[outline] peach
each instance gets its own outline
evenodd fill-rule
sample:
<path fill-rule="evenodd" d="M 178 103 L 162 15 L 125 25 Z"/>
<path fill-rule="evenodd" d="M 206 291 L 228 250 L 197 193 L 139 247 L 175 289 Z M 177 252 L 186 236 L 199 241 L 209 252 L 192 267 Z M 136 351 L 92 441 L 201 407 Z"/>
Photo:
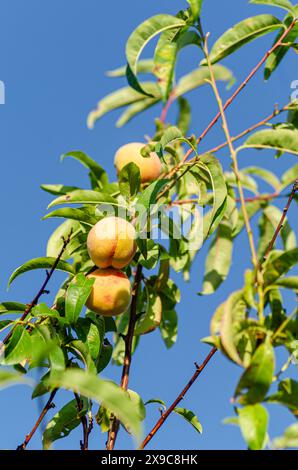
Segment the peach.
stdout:
<path fill-rule="evenodd" d="M 136 251 L 136 233 L 133 225 L 124 219 L 118 217 L 110 216 L 99 221 L 91 230 L 88 235 L 87 242 L 87 247 L 90 257 L 96 266 L 100 268 L 114 267 L 120 269 L 128 265 L 134 256 Z"/>
<path fill-rule="evenodd" d="M 142 183 L 149 182 L 157 179 L 160 175 L 162 171 L 162 167 L 161 160 L 155 152 L 151 152 L 149 157 L 146 158 L 142 156 L 140 152 L 141 148 L 146 145 L 142 143 L 129 143 L 119 148 L 119 149 L 116 153 L 114 163 L 118 174 L 128 163 L 133 162 L 139 167 L 140 171 L 141 179 Z"/>
<path fill-rule="evenodd" d="M 89 279 L 95 279 L 89 298 L 87 299 L 86 306 L 93 312 L 105 316 L 114 316 L 122 314 L 129 308 L 131 301 L 131 285 L 129 279 L 126 274 L 119 270 L 111 268 L 106 269 L 98 269 L 86 276 Z"/>

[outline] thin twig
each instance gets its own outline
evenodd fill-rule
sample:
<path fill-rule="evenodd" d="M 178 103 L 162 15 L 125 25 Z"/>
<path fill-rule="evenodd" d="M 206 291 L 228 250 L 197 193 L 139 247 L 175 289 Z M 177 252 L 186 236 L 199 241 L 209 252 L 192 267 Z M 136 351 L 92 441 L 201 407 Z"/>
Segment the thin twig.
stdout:
<path fill-rule="evenodd" d="M 283 226 L 288 212 L 291 204 L 294 198 L 295 194 L 298 190 L 298 180 L 297 178 L 293 185 L 292 190 L 289 196 L 286 206 L 284 207 L 282 215 L 277 227 L 271 240 L 266 250 L 262 260 L 258 262 L 258 269 L 260 270 L 263 264 L 274 247 L 274 245 L 279 234 Z"/>
<path fill-rule="evenodd" d="M 242 186 L 240 172 L 238 164 L 237 153 L 232 142 L 229 128 L 223 104 L 219 92 L 215 78 L 209 54 L 207 41 L 209 36 L 206 36 L 204 42 L 204 51 L 210 74 L 210 83 L 213 89 L 220 112 L 220 115 L 222 119 L 222 125 L 228 144 L 233 164 L 233 168 L 237 184 L 243 216 L 248 237 L 249 244 L 254 268 L 257 269 L 258 263 L 257 253 L 252 229 L 249 216 L 246 205 L 244 191 Z M 259 299 L 259 315 L 260 321 L 264 321 L 263 314 L 263 280 L 261 272 L 257 278 Z"/>
<path fill-rule="evenodd" d="M 47 286 L 60 261 L 64 253 L 66 248 L 70 241 L 73 231 L 71 230 L 67 238 L 63 240 L 63 244 L 61 249 L 50 271 L 46 271 L 46 278 L 42 285 L 40 289 L 32 301 L 27 307 L 21 317 L 19 321 L 24 321 L 30 313 L 34 306 L 36 306 L 41 296 L 45 293 L 45 289 Z M 6 344 L 11 337 L 13 332 L 13 328 L 3 340 L 1 347 Z"/>
<path fill-rule="evenodd" d="M 164 124 L 167 116 L 167 114 L 172 104 L 175 99 L 175 90 L 172 90 L 166 103 L 162 110 L 161 116 L 160 117 L 160 121 Z"/>
<path fill-rule="evenodd" d="M 232 95 L 223 105 L 224 112 L 232 103 L 235 99 L 241 92 L 260 69 L 267 59 L 274 51 L 280 47 L 283 42 L 283 40 L 294 27 L 298 21 L 296 17 L 289 26 L 284 32 L 280 38 L 266 53 L 263 57 L 253 69 Z M 197 145 L 201 143 L 201 142 L 213 127 L 217 123 L 221 116 L 221 112 L 218 112 L 205 129 L 196 141 Z M 193 152 L 193 148 L 190 148 L 186 153 L 182 161 L 173 169 L 169 173 L 169 177 L 176 173 L 185 162 L 190 156 Z"/>
<path fill-rule="evenodd" d="M 142 278 L 142 267 L 139 263 L 136 271 L 132 297 L 132 301 L 130 311 L 130 316 L 128 329 L 127 333 L 124 338 L 125 344 L 125 353 L 123 367 L 122 371 L 121 386 L 122 390 L 128 390 L 129 376 L 132 358 L 132 347 L 134 335 L 134 331 L 138 316 L 137 315 L 137 308 L 138 294 Z M 119 421 L 115 416 L 111 416 L 111 421 L 106 448 L 108 450 L 113 450 L 116 442 L 117 436 L 119 429 Z"/>
<path fill-rule="evenodd" d="M 77 393 L 74 393 L 74 394 L 77 404 L 78 411 L 82 426 L 83 430 L 83 440 L 80 441 L 80 444 L 81 450 L 85 451 L 88 450 L 89 438 L 89 428 L 86 416 L 85 415 L 81 415 L 81 413 L 83 409 L 83 405 L 82 401 L 80 397 Z"/>
<path fill-rule="evenodd" d="M 140 446 L 140 449 L 144 449 L 161 427 L 169 416 L 183 399 L 187 392 L 197 379 L 209 362 L 215 353 L 217 349 L 213 348 L 207 356 L 201 365 L 196 365 L 196 371 L 183 389 L 178 396 L 167 410 L 163 412 L 161 416 L 153 428 L 144 440 Z"/>
<path fill-rule="evenodd" d="M 59 389 L 54 389 L 51 393 L 49 398 L 38 418 L 34 426 L 30 432 L 26 437 L 23 443 L 17 447 L 17 450 L 26 450 L 26 448 L 33 436 L 43 420 L 45 416 L 50 409 L 54 407 L 53 402 L 54 399 L 58 390 Z"/>

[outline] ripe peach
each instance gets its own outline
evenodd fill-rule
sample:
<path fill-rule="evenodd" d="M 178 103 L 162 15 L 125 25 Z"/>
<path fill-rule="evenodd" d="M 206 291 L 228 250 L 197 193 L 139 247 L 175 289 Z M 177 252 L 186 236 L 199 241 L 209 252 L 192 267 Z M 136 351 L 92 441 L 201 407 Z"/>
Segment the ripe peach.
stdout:
<path fill-rule="evenodd" d="M 119 149 L 116 153 L 114 163 L 118 174 L 127 164 L 133 162 L 139 167 L 140 171 L 141 179 L 142 183 L 149 182 L 155 180 L 160 176 L 162 169 L 161 161 L 158 156 L 155 152 L 151 152 L 150 157 L 146 158 L 142 156 L 140 152 L 141 148 L 146 145 L 142 143 L 129 143 L 119 148 Z"/>
<path fill-rule="evenodd" d="M 96 266 L 103 268 L 112 267 L 120 269 L 128 265 L 134 256 L 136 251 L 136 241 L 135 243 L 136 233 L 132 224 L 121 218 L 110 216 L 99 221 L 91 230 L 88 235 L 87 242 L 87 247 L 90 257 Z"/>
<path fill-rule="evenodd" d="M 87 276 L 88 279 L 95 279 L 91 293 L 86 303 L 86 305 L 91 311 L 104 316 L 110 316 L 119 315 L 125 312 L 129 308 L 131 301 L 131 284 L 126 274 L 119 270 L 111 268 L 106 269 L 98 269 Z"/>

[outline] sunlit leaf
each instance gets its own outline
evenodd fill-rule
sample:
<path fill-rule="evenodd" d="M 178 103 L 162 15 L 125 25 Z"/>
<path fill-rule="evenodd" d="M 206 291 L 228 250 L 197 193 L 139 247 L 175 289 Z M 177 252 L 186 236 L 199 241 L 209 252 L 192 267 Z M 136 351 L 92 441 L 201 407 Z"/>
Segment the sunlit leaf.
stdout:
<path fill-rule="evenodd" d="M 266 444 L 267 438 L 267 430 L 269 418 L 267 410 L 263 406 L 259 404 L 250 405 L 238 410 L 239 416 L 239 425 L 244 438 L 250 450 L 262 450 Z"/>
<path fill-rule="evenodd" d="M 29 271 L 39 269 L 51 269 L 56 261 L 56 258 L 48 257 L 42 257 L 36 258 L 28 261 L 14 271 L 10 277 L 8 284 L 9 287 L 13 281 L 19 276 Z M 56 269 L 62 271 L 72 274 L 74 274 L 74 269 L 68 262 L 61 260 L 57 264 Z"/>
<path fill-rule="evenodd" d="M 193 412 L 185 408 L 183 408 L 176 407 L 173 411 L 182 417 L 193 426 L 194 429 L 201 434 L 202 434 L 203 431 L 202 426 L 197 417 Z"/>

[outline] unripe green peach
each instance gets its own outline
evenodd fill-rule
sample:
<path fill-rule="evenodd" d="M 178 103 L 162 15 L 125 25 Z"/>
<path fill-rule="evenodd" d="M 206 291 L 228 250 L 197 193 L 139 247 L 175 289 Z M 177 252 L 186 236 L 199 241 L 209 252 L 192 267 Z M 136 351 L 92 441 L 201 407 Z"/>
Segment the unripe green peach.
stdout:
<path fill-rule="evenodd" d="M 96 266 L 100 268 L 114 267 L 120 269 L 128 265 L 134 256 L 136 251 L 136 241 L 135 243 L 136 233 L 132 224 L 121 218 L 112 216 L 109 216 L 99 221 L 91 230 L 88 235 L 87 242 L 87 247 L 90 257 Z"/>
<path fill-rule="evenodd" d="M 131 285 L 129 280 L 125 273 L 117 269 L 110 268 L 106 269 L 98 269 L 87 276 L 88 279 L 95 279 L 89 298 L 87 300 L 86 305 L 91 311 L 104 316 L 114 316 L 122 314 L 129 308 L 131 301 Z"/>
<path fill-rule="evenodd" d="M 116 153 L 114 163 L 118 174 L 127 164 L 133 162 L 139 167 L 140 171 L 141 179 L 142 183 L 149 182 L 155 180 L 161 175 L 162 169 L 161 160 L 155 152 L 151 152 L 149 157 L 146 158 L 141 155 L 140 150 L 146 145 L 142 143 L 129 143 L 119 148 L 119 149 Z"/>

